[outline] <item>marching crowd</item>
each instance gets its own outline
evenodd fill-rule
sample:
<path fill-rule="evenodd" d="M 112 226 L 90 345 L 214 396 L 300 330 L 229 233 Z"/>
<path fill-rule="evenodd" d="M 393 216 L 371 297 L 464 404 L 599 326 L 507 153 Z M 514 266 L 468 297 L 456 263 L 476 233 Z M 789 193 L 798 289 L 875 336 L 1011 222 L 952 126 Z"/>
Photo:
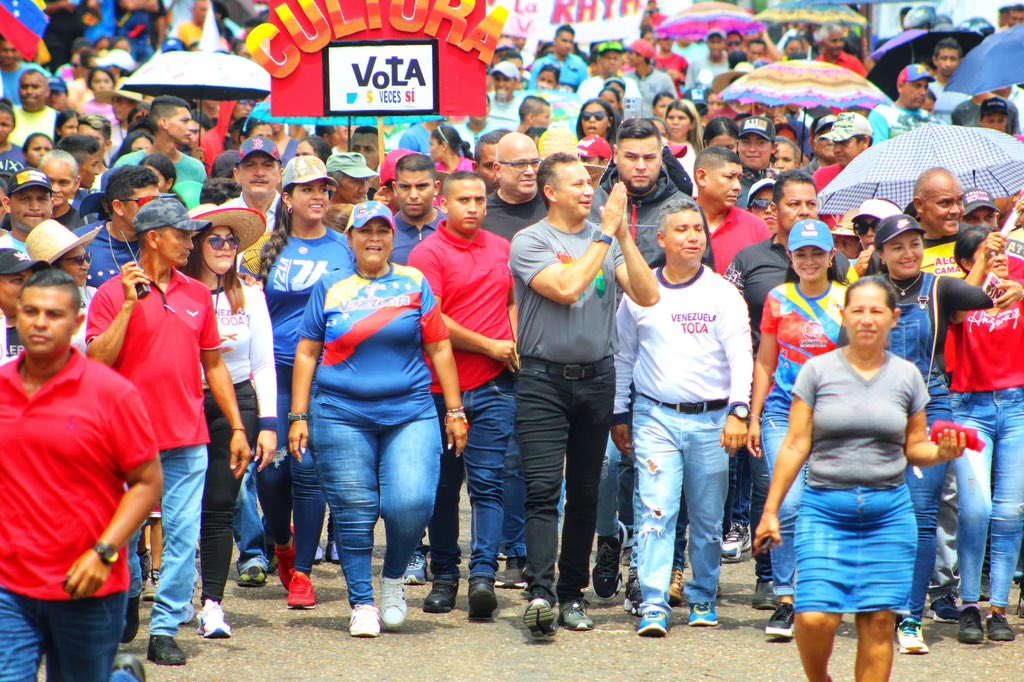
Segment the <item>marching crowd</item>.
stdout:
<path fill-rule="evenodd" d="M 233 567 L 239 586 L 268 589 L 278 579 L 288 609 L 315 609 L 314 564 L 339 563 L 346 581 L 352 637 L 376 637 L 408 619 L 408 586 L 430 584 L 423 611 L 451 613 L 465 577 L 469 620 L 490 620 L 498 608 L 496 589 L 526 590 L 523 624 L 537 639 L 594 628 L 586 595 L 622 600 L 641 637 L 665 637 L 677 606 L 690 627 L 716 627 L 720 565 L 753 557 L 751 607 L 766 611 L 765 637 L 798 643 L 807 679 L 824 681 L 841 614 L 856 613 L 859 680 L 888 680 L 895 653 L 927 654 L 924 619 L 955 624 L 959 642 L 1012 641 L 1011 606 L 1024 536 L 1024 324 L 1024 229 L 1014 224 L 1024 201 L 968 186 L 944 167 L 921 169 L 909 205 L 874 197 L 842 216 L 819 211 L 819 195 L 859 154 L 928 122 L 1019 132 L 1020 87 L 972 98 L 943 91 L 963 57 L 959 42 L 939 40 L 929 60 L 899 72 L 895 104 L 842 112 L 723 102 L 723 87 L 762 63 L 809 56 L 865 73 L 861 41 L 838 24 L 788 31 L 784 39 L 712 32 L 701 41 L 661 40 L 652 3 L 637 40 L 578 47 L 570 25 L 531 55 L 519 39 L 503 40 L 489 73 L 488 115 L 394 128 L 283 126 L 251 118 L 252 103 L 146 99 L 123 88 L 123 79 L 153 50 L 193 49 L 211 8 L 235 48 L 221 6 L 196 0 L 193 18 L 171 36 L 155 11 L 141 33 L 64 37 L 51 48 L 50 71 L 25 61 L 0 37 L 4 103 L 0 103 L 0 427 L 6 437 L 0 500 L 0 677 L 33 677 L 44 655 L 53 679 L 132 679 L 141 664 L 116 652 L 138 635 L 143 601 L 153 601 L 147 658 L 159 665 L 185 665 L 178 629 L 196 619 L 203 638 L 231 638 L 225 589 Z M 472 509 L 467 570 L 461 569 L 459 502 L 464 482 Z M 555 121 L 545 90 L 579 98 L 576 120 Z M 378 518 L 387 542 L 379 577 L 371 564 Z M 1001 16 L 1009 26 L 1024 14 L 1011 6 Z"/>

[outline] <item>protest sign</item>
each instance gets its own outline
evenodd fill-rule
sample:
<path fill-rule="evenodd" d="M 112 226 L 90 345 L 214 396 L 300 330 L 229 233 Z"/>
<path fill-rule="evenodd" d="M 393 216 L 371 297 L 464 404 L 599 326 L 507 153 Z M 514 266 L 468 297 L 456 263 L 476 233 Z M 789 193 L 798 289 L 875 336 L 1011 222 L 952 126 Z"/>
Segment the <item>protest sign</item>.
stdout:
<path fill-rule="evenodd" d="M 486 73 L 509 12 L 505 7 L 496 7 L 486 15 L 484 4 L 468 0 L 278 0 L 271 2 L 271 20 L 254 28 L 247 39 L 248 52 L 272 75 L 273 115 L 280 116 L 369 115 L 381 116 L 423 114 L 483 116 L 486 112 Z"/>
<path fill-rule="evenodd" d="M 505 35 L 536 41 L 553 40 L 555 28 L 561 25 L 572 25 L 576 33 L 576 41 L 581 45 L 608 40 L 622 39 L 636 34 L 648 4 L 647 0 L 488 0 L 488 8 L 503 6 L 509 10 L 510 15 L 504 30 Z M 672 14 L 688 7 L 692 4 L 691 0 L 659 0 L 658 10 L 664 14 Z"/>

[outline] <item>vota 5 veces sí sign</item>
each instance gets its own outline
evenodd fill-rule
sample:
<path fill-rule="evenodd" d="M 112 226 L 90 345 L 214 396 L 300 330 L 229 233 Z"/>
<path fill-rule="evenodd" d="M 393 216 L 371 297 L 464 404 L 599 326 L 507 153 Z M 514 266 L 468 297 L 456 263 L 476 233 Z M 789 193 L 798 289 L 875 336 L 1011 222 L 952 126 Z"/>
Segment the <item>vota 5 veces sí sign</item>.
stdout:
<path fill-rule="evenodd" d="M 364 41 L 331 43 L 326 49 L 324 68 L 326 103 L 326 113 L 333 116 L 356 115 L 424 115 L 438 112 L 438 47 L 435 41 Z"/>

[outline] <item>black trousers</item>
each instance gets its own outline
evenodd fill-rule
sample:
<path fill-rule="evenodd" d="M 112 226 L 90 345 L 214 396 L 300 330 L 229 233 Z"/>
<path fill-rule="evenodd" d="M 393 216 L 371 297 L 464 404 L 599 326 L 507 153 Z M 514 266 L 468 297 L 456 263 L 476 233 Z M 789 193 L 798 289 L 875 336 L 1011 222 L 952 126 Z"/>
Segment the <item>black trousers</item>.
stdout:
<path fill-rule="evenodd" d="M 208 388 L 205 393 L 205 411 L 210 437 L 207 468 L 202 503 L 200 543 L 202 598 L 222 602 L 228 574 L 233 546 L 233 519 L 236 502 L 242 481 L 235 478 L 230 466 L 230 443 L 232 435 L 231 425 L 214 400 Z M 248 442 L 254 448 L 258 430 L 257 398 L 250 382 L 235 384 L 235 392 Z"/>
<path fill-rule="evenodd" d="M 582 596 L 589 583 L 589 561 L 595 532 L 597 496 L 601 470 L 612 421 L 615 380 L 614 369 L 588 379 L 572 380 L 550 375 L 539 369 L 523 368 L 520 373 L 517 394 L 517 422 L 523 470 L 527 485 L 526 514 L 527 575 L 531 598 L 539 597 L 563 603 Z M 558 510 L 564 481 L 566 495 L 560 556 L 558 550 Z M 557 588 L 553 584 L 557 556 L 559 574 Z"/>

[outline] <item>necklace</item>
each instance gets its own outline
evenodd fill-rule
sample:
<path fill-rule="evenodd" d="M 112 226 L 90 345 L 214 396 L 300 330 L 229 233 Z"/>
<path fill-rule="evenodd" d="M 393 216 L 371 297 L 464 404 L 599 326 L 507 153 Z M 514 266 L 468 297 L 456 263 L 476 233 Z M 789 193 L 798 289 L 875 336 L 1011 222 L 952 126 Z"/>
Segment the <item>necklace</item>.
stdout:
<path fill-rule="evenodd" d="M 923 272 L 919 272 L 918 276 L 905 288 L 898 286 L 889 274 L 888 278 L 893 287 L 899 291 L 901 297 L 905 297 L 908 291 L 914 287 L 922 277 Z"/>

